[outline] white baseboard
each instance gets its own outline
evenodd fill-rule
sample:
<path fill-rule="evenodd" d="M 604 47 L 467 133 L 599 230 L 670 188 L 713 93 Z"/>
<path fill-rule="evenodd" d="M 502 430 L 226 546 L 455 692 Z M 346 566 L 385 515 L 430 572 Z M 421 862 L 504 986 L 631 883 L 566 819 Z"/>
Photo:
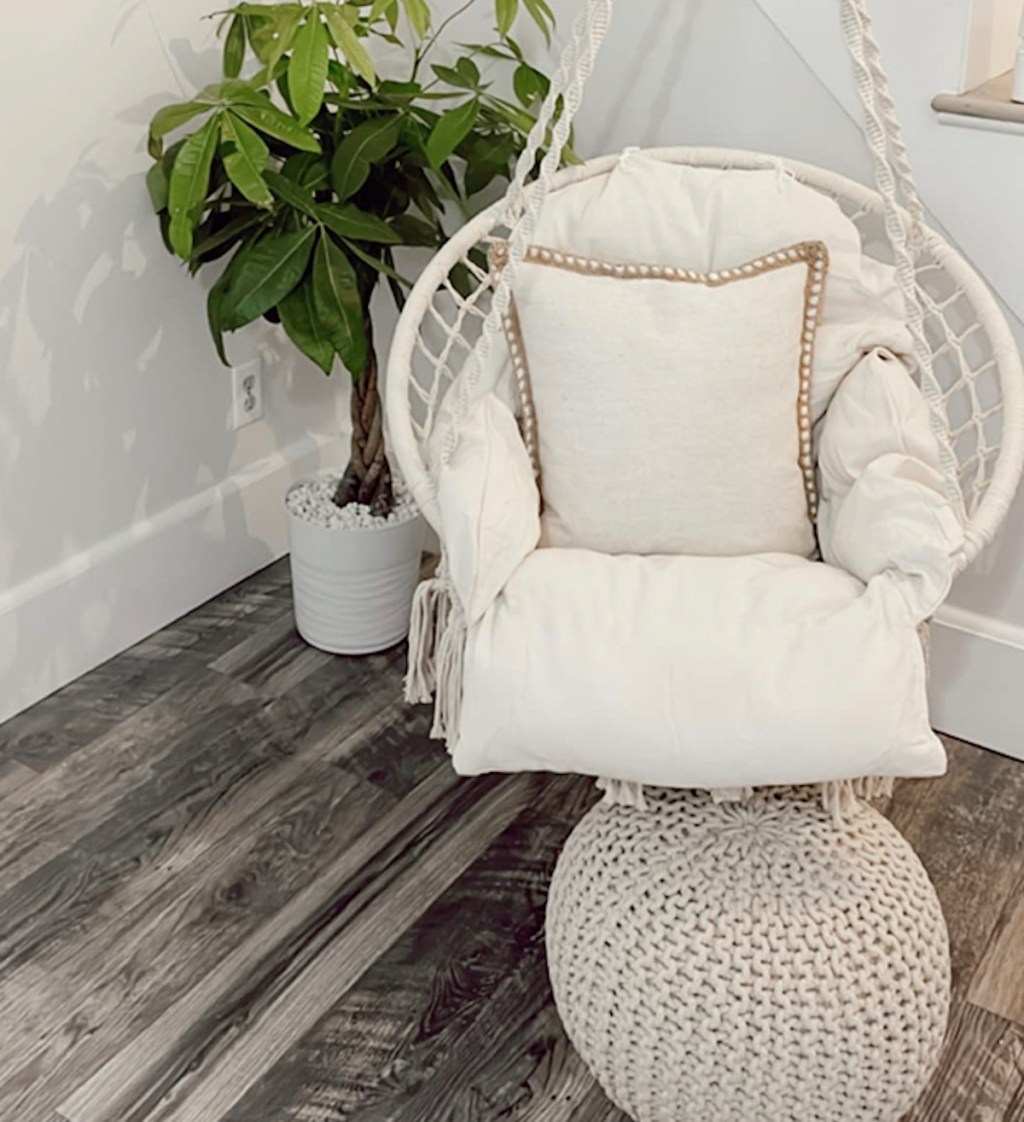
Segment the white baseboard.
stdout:
<path fill-rule="evenodd" d="M 931 713 L 936 729 L 955 737 L 1024 761 L 1024 629 L 948 605 L 941 610 L 932 630 L 931 647 Z"/>
<path fill-rule="evenodd" d="M 0 595 L 0 722 L 17 713 L 283 555 L 287 550 L 287 522 L 282 498 L 291 482 L 302 475 L 343 462 L 346 449 L 342 437 L 310 435 L 222 482 L 110 538 Z"/>

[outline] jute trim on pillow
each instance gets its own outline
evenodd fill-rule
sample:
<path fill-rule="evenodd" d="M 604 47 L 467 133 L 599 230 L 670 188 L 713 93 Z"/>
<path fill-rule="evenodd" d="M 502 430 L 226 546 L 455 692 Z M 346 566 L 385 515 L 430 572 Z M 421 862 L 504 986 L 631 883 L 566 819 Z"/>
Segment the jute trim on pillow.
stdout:
<path fill-rule="evenodd" d="M 811 388 L 815 342 L 829 260 L 827 245 L 818 241 L 807 241 L 780 249 L 735 267 L 706 273 L 665 265 L 605 261 L 539 245 L 531 245 L 526 249 L 525 260 L 531 263 L 589 276 L 599 276 L 627 280 L 658 281 L 719 287 L 803 263 L 807 267 L 798 377 L 796 412 L 798 436 L 798 461 L 802 474 L 810 520 L 815 521 L 819 504 L 812 445 Z M 530 370 L 517 307 L 513 298 L 502 321 L 511 357 L 520 407 L 522 432 L 536 475 L 540 477 L 536 411 L 530 381 Z M 507 264 L 508 244 L 496 239 L 490 246 L 490 263 L 496 275 Z"/>

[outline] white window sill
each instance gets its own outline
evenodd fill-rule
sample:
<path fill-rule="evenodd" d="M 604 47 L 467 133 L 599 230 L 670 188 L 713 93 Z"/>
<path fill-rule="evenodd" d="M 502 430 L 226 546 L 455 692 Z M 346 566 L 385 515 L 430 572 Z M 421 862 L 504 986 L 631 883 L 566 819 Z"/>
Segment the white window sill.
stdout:
<path fill-rule="evenodd" d="M 1011 96 L 1014 76 L 1013 71 L 1008 71 L 963 94 L 939 94 L 933 99 L 932 106 L 941 124 L 951 126 L 1024 134 L 1024 104 L 1012 101 Z"/>

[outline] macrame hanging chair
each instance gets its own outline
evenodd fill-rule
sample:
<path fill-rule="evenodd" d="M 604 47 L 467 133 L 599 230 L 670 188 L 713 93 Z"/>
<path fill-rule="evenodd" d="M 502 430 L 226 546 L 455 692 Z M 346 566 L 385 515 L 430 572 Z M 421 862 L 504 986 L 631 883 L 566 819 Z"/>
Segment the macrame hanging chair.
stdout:
<path fill-rule="evenodd" d="M 1024 382 L 1018 349 L 996 300 L 963 257 L 925 221 L 865 0 L 841 0 L 842 29 L 852 58 L 874 170 L 876 190 L 813 165 L 747 151 L 687 147 L 652 149 L 645 154 L 659 161 L 707 168 L 756 169 L 782 166 L 802 184 L 832 198 L 858 227 L 864 246 L 894 266 L 916 360 L 917 376 L 938 442 L 949 498 L 958 508 L 967 535 L 960 566 L 967 567 L 992 540 L 1007 513 L 1024 465 Z M 505 198 L 465 225 L 433 258 L 412 290 L 394 336 L 387 375 L 386 406 L 390 440 L 396 461 L 427 520 L 441 532 L 436 480 L 437 455 L 443 465 L 453 452 L 452 430 L 466 412 L 510 304 L 517 277 L 546 197 L 610 174 L 620 158 L 608 155 L 561 171 L 558 167 L 584 88 L 609 25 L 613 0 L 585 0 Z M 448 600 L 443 558 L 439 578 L 419 592 L 410 641 L 422 654 L 410 668 L 407 696 L 421 702 L 437 689 L 435 735 L 445 735 L 454 722 L 461 679 L 458 606 Z M 481 253 L 497 240 L 507 242 L 507 259 L 501 272 L 491 273 Z M 534 453 L 536 433 L 527 418 L 522 438 Z"/>

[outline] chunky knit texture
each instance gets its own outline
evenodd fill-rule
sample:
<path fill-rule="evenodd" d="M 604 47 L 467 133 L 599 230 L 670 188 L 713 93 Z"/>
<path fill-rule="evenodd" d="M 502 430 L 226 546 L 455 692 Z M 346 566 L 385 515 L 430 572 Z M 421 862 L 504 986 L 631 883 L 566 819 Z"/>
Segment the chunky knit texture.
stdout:
<path fill-rule="evenodd" d="M 583 819 L 566 844 L 552 882 L 547 915 L 547 949 L 555 999 L 570 1039 L 612 1100 L 639 1122 L 896 1122 L 912 1104 L 935 1068 L 947 1023 L 950 988 L 948 937 L 939 901 L 915 852 L 890 823 L 862 801 L 838 824 L 811 791 L 791 789 L 757 793 L 749 802 L 716 804 L 708 795 L 648 788 L 646 809 L 600 804 Z"/>

